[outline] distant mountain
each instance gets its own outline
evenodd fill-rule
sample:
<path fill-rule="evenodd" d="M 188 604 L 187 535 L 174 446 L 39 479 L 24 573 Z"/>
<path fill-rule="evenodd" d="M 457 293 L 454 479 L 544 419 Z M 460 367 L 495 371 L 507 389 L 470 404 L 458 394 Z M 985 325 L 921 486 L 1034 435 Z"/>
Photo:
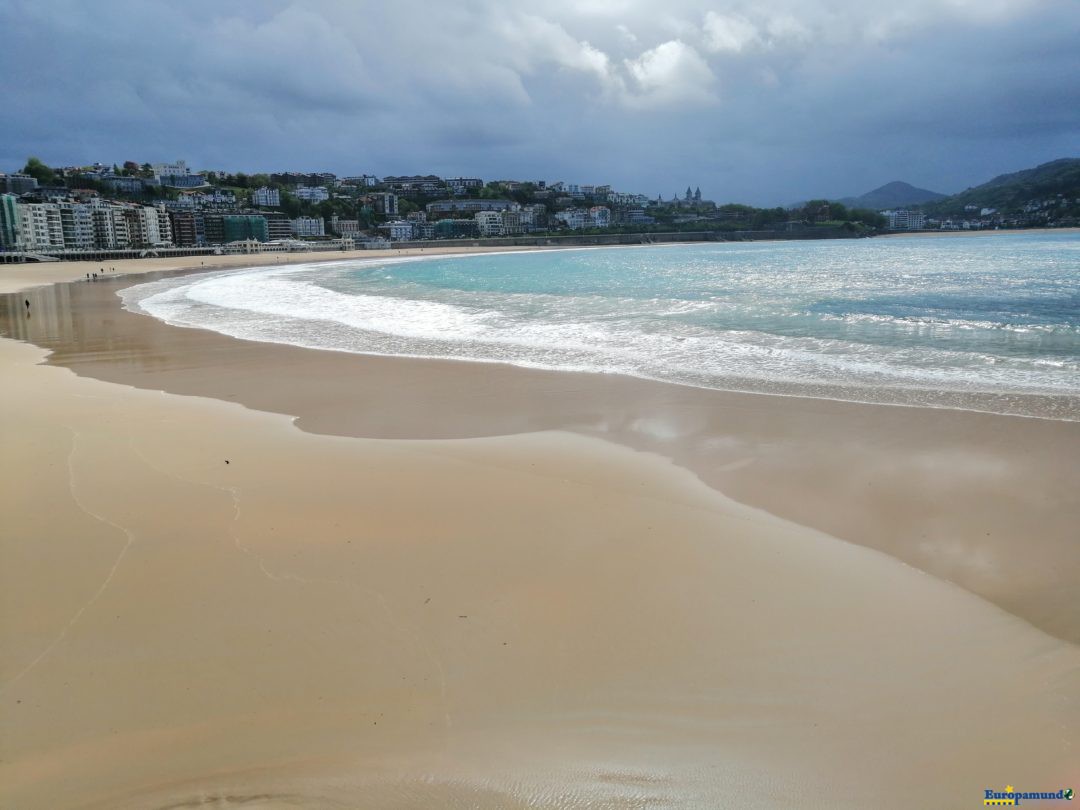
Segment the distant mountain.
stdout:
<path fill-rule="evenodd" d="M 1032 206 L 1053 203 L 1054 208 L 1070 208 L 1075 206 L 1080 198 L 1080 158 L 1063 158 L 1040 165 L 1034 168 L 998 176 L 988 182 L 946 198 L 921 207 L 931 215 L 950 215 L 964 213 L 965 207 L 992 208 L 1003 213 L 1009 213 L 1030 210 Z"/>
<path fill-rule="evenodd" d="M 947 195 L 928 190 L 915 187 L 905 182 L 899 181 L 893 181 L 860 196 L 844 198 L 838 201 L 848 207 L 876 210 L 880 210 L 918 205 L 945 199 Z"/>

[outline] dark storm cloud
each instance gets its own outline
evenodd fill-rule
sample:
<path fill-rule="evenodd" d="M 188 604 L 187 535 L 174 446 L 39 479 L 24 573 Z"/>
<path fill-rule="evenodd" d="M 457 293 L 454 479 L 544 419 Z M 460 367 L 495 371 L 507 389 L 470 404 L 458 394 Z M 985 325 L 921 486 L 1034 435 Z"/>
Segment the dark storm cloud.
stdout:
<path fill-rule="evenodd" d="M 667 196 L 691 182 L 716 199 L 779 204 L 813 195 L 857 193 L 896 178 L 947 192 L 1079 150 L 1080 5 L 1068 0 L 909 0 L 905 3 L 775 0 L 665 3 L 582 0 L 535 5 L 495 2 L 393 4 L 360 2 L 158 2 L 1 0 L 0 170 L 18 168 L 30 153 L 57 164 L 186 158 L 194 165 L 242 170 L 323 169 L 344 173 L 456 173 L 614 184 L 617 188 Z"/>

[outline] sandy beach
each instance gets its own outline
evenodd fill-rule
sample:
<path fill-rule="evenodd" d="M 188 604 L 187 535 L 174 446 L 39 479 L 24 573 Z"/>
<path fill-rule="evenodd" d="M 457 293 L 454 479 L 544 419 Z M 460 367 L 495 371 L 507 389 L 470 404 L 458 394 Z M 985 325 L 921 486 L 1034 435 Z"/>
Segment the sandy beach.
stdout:
<path fill-rule="evenodd" d="M 114 294 L 137 274 L 192 266 L 189 260 L 121 263 L 100 282 L 65 284 L 92 269 L 83 262 L 1 268 L 0 306 L 0 412 L 5 452 L 0 525 L 0 806 L 17 808 L 538 807 L 978 807 L 984 790 L 1012 784 L 1043 790 L 1080 786 L 1080 611 L 1074 589 L 1080 570 L 1079 422 L 709 391 L 613 376 L 534 371 L 507 366 L 358 356 L 242 341 L 125 312 Z M 220 258 L 233 267 L 258 263 L 240 255 Z"/>

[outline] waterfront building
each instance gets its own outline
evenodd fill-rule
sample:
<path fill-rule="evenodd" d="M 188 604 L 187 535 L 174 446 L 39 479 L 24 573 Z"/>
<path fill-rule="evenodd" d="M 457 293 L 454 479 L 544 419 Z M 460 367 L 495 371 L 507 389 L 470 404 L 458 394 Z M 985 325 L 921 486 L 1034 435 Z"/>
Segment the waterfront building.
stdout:
<path fill-rule="evenodd" d="M 64 244 L 67 249 L 90 250 L 95 248 L 93 213 L 91 205 L 77 202 L 60 202 L 59 205 Z"/>
<path fill-rule="evenodd" d="M 925 227 L 925 216 L 922 212 L 909 210 L 888 210 L 881 213 L 887 219 L 887 228 L 891 230 L 917 230 Z"/>
<path fill-rule="evenodd" d="M 95 200 L 90 203 L 94 234 L 94 245 L 99 249 L 114 249 L 118 247 L 117 228 L 117 222 L 114 215 L 116 207 L 104 200 Z M 121 220 L 120 224 L 124 235 L 123 246 L 127 246 L 126 231 L 126 226 Z"/>
<path fill-rule="evenodd" d="M 475 237 L 479 235 L 476 219 L 460 219 L 448 218 L 434 222 L 434 239 L 454 239 Z"/>
<path fill-rule="evenodd" d="M 18 211 L 20 219 L 21 247 L 26 250 L 34 252 L 44 252 L 64 249 L 64 244 L 62 220 L 59 206 L 54 203 L 34 203 L 32 204 L 19 204 Z"/>
<path fill-rule="evenodd" d="M 508 211 L 499 212 L 502 235 L 509 236 L 523 235 L 527 229 L 526 223 L 527 215 L 520 211 Z"/>
<path fill-rule="evenodd" d="M 269 241 L 266 217 L 260 214 L 208 214 L 203 214 L 205 233 L 205 243 L 210 244 L 222 244 L 252 240 L 263 242 Z"/>
<path fill-rule="evenodd" d="M 396 241 L 411 240 L 413 237 L 413 224 L 409 222 L 400 220 L 397 220 L 379 225 L 378 229 L 386 234 L 391 241 Z"/>
<path fill-rule="evenodd" d="M 146 247 L 169 246 L 173 244 L 171 223 L 165 207 L 161 206 L 141 206 L 138 211 L 140 228 L 139 235 L 140 245 Z"/>
<path fill-rule="evenodd" d="M 222 215 L 223 237 L 223 243 L 253 239 L 260 242 L 269 241 L 267 221 L 263 215 L 238 214 Z"/>
<path fill-rule="evenodd" d="M 192 211 L 174 211 L 169 212 L 170 223 L 174 242 L 178 247 L 193 247 L 205 244 L 205 226 L 203 214 Z"/>
<path fill-rule="evenodd" d="M 0 250 L 13 250 L 20 246 L 21 240 L 21 224 L 19 210 L 19 205 L 15 194 L 0 194 Z"/>
<path fill-rule="evenodd" d="M 291 220 L 282 212 L 267 212 L 262 215 L 266 218 L 268 235 L 270 241 L 290 240 L 293 236 Z"/>
<path fill-rule="evenodd" d="M 325 223 L 322 217 L 299 217 L 291 221 L 292 233 L 298 237 L 320 237 L 325 236 Z"/>
<path fill-rule="evenodd" d="M 480 237 L 488 237 L 501 236 L 505 234 L 502 218 L 502 212 L 496 211 L 480 211 L 474 215 Z"/>

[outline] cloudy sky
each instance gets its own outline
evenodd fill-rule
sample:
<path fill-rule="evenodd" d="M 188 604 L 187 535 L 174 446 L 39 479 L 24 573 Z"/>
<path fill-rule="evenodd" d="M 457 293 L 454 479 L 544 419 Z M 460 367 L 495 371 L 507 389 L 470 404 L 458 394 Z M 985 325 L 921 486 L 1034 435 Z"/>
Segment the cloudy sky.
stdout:
<path fill-rule="evenodd" d="M 399 3 L 344 0 L 0 0 L 0 171 L 19 169 L 31 153 L 52 164 L 186 159 L 196 167 L 235 170 L 329 170 L 343 175 L 423 173 L 612 184 L 623 190 L 668 196 L 691 183 L 715 200 L 777 205 L 813 196 L 855 195 L 895 179 L 951 193 L 1000 174 L 1080 152 L 1080 4 L 1077 0 L 603 0 L 463 0 Z"/>

